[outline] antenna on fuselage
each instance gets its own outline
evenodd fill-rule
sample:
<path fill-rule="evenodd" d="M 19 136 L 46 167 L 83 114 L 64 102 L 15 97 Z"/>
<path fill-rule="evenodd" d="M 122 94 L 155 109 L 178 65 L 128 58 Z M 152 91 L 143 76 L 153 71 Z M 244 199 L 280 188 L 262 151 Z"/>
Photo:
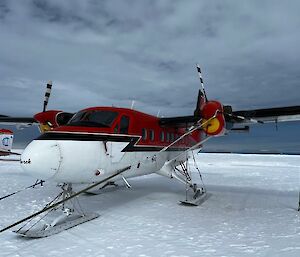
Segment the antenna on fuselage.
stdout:
<path fill-rule="evenodd" d="M 157 116 L 159 119 L 160 114 L 160 110 L 158 110 Z"/>
<path fill-rule="evenodd" d="M 47 84 L 45 95 L 44 101 L 43 112 L 45 112 L 48 104 L 49 98 L 51 94 L 52 85 L 52 81 L 49 81 Z"/>
<path fill-rule="evenodd" d="M 131 107 L 132 110 L 134 108 L 135 100 L 132 100 Z"/>

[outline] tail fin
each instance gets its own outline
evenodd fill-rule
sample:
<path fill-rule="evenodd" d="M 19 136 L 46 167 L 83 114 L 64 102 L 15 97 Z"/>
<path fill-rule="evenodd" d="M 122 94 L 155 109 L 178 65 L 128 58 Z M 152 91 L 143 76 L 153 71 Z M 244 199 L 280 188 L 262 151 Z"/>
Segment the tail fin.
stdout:
<path fill-rule="evenodd" d="M 9 130 L 5 129 L 0 129 L 0 155 L 3 154 L 9 154 L 12 148 L 13 140 L 13 132 Z"/>

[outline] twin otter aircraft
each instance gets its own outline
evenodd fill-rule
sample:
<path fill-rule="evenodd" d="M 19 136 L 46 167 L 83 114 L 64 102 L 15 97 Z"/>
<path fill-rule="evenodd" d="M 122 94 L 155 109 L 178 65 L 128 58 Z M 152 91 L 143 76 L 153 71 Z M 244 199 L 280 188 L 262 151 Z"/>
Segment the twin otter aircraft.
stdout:
<path fill-rule="evenodd" d="M 300 120 L 300 106 L 240 111 L 232 111 L 231 106 L 223 106 L 220 102 L 208 100 L 204 88 L 200 67 L 197 66 L 201 87 L 199 91 L 196 108 L 193 115 L 180 117 L 160 118 L 131 109 L 112 107 L 93 107 L 82 110 L 74 114 L 56 110 L 46 110 L 52 86 L 51 81 L 47 85 L 43 112 L 38 113 L 32 118 L 17 118 L 4 116 L 0 116 L 0 123 L 4 124 L 33 125 L 38 125 L 42 134 L 28 145 L 23 152 L 20 161 L 23 171 L 39 180 L 29 188 L 50 180 L 57 182 L 62 188 L 61 198 L 57 198 L 40 211 L 1 230 L 2 232 L 37 216 L 44 212 L 57 212 L 58 206 L 62 206 L 62 214 L 56 218 L 49 224 L 36 228 L 27 229 L 23 227 L 16 231 L 20 235 L 30 237 L 43 237 L 51 235 L 98 217 L 98 214 L 77 213 L 75 209 L 64 206 L 65 202 L 95 187 L 103 188 L 107 186 L 115 185 L 115 181 L 122 180 L 130 188 L 127 178 L 156 173 L 163 176 L 176 179 L 186 185 L 189 190 L 185 200 L 180 202 L 185 205 L 197 205 L 204 201 L 207 196 L 205 189 L 193 182 L 187 163 L 194 150 L 199 151 L 203 143 L 213 137 L 224 135 L 235 130 L 249 130 L 249 125 L 256 123 L 277 122 L 292 120 Z M 89 184 L 86 188 L 76 193 L 72 189 L 71 184 Z M 6 154 L 11 149 L 6 149 Z M 3 196 L 1 200 L 9 196 Z"/>

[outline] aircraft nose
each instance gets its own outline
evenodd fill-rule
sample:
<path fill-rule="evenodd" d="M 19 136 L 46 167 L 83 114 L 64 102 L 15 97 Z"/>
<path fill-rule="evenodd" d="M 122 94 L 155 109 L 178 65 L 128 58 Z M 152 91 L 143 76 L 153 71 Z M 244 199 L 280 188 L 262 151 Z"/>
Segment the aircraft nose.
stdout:
<path fill-rule="evenodd" d="M 21 156 L 21 166 L 24 171 L 30 175 L 36 178 L 45 180 L 50 178 L 54 176 L 58 172 L 60 165 L 62 159 L 60 151 L 59 146 L 56 141 L 52 141 L 34 140 L 27 146 Z"/>

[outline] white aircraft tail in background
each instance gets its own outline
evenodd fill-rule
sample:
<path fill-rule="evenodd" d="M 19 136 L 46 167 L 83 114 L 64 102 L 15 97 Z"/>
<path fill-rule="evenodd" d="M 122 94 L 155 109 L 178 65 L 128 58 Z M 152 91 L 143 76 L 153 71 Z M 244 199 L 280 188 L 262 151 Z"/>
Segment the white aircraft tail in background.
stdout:
<path fill-rule="evenodd" d="M 0 129 L 0 156 L 10 155 L 11 153 L 12 146 L 13 142 L 13 132 L 10 130 L 4 129 Z"/>

